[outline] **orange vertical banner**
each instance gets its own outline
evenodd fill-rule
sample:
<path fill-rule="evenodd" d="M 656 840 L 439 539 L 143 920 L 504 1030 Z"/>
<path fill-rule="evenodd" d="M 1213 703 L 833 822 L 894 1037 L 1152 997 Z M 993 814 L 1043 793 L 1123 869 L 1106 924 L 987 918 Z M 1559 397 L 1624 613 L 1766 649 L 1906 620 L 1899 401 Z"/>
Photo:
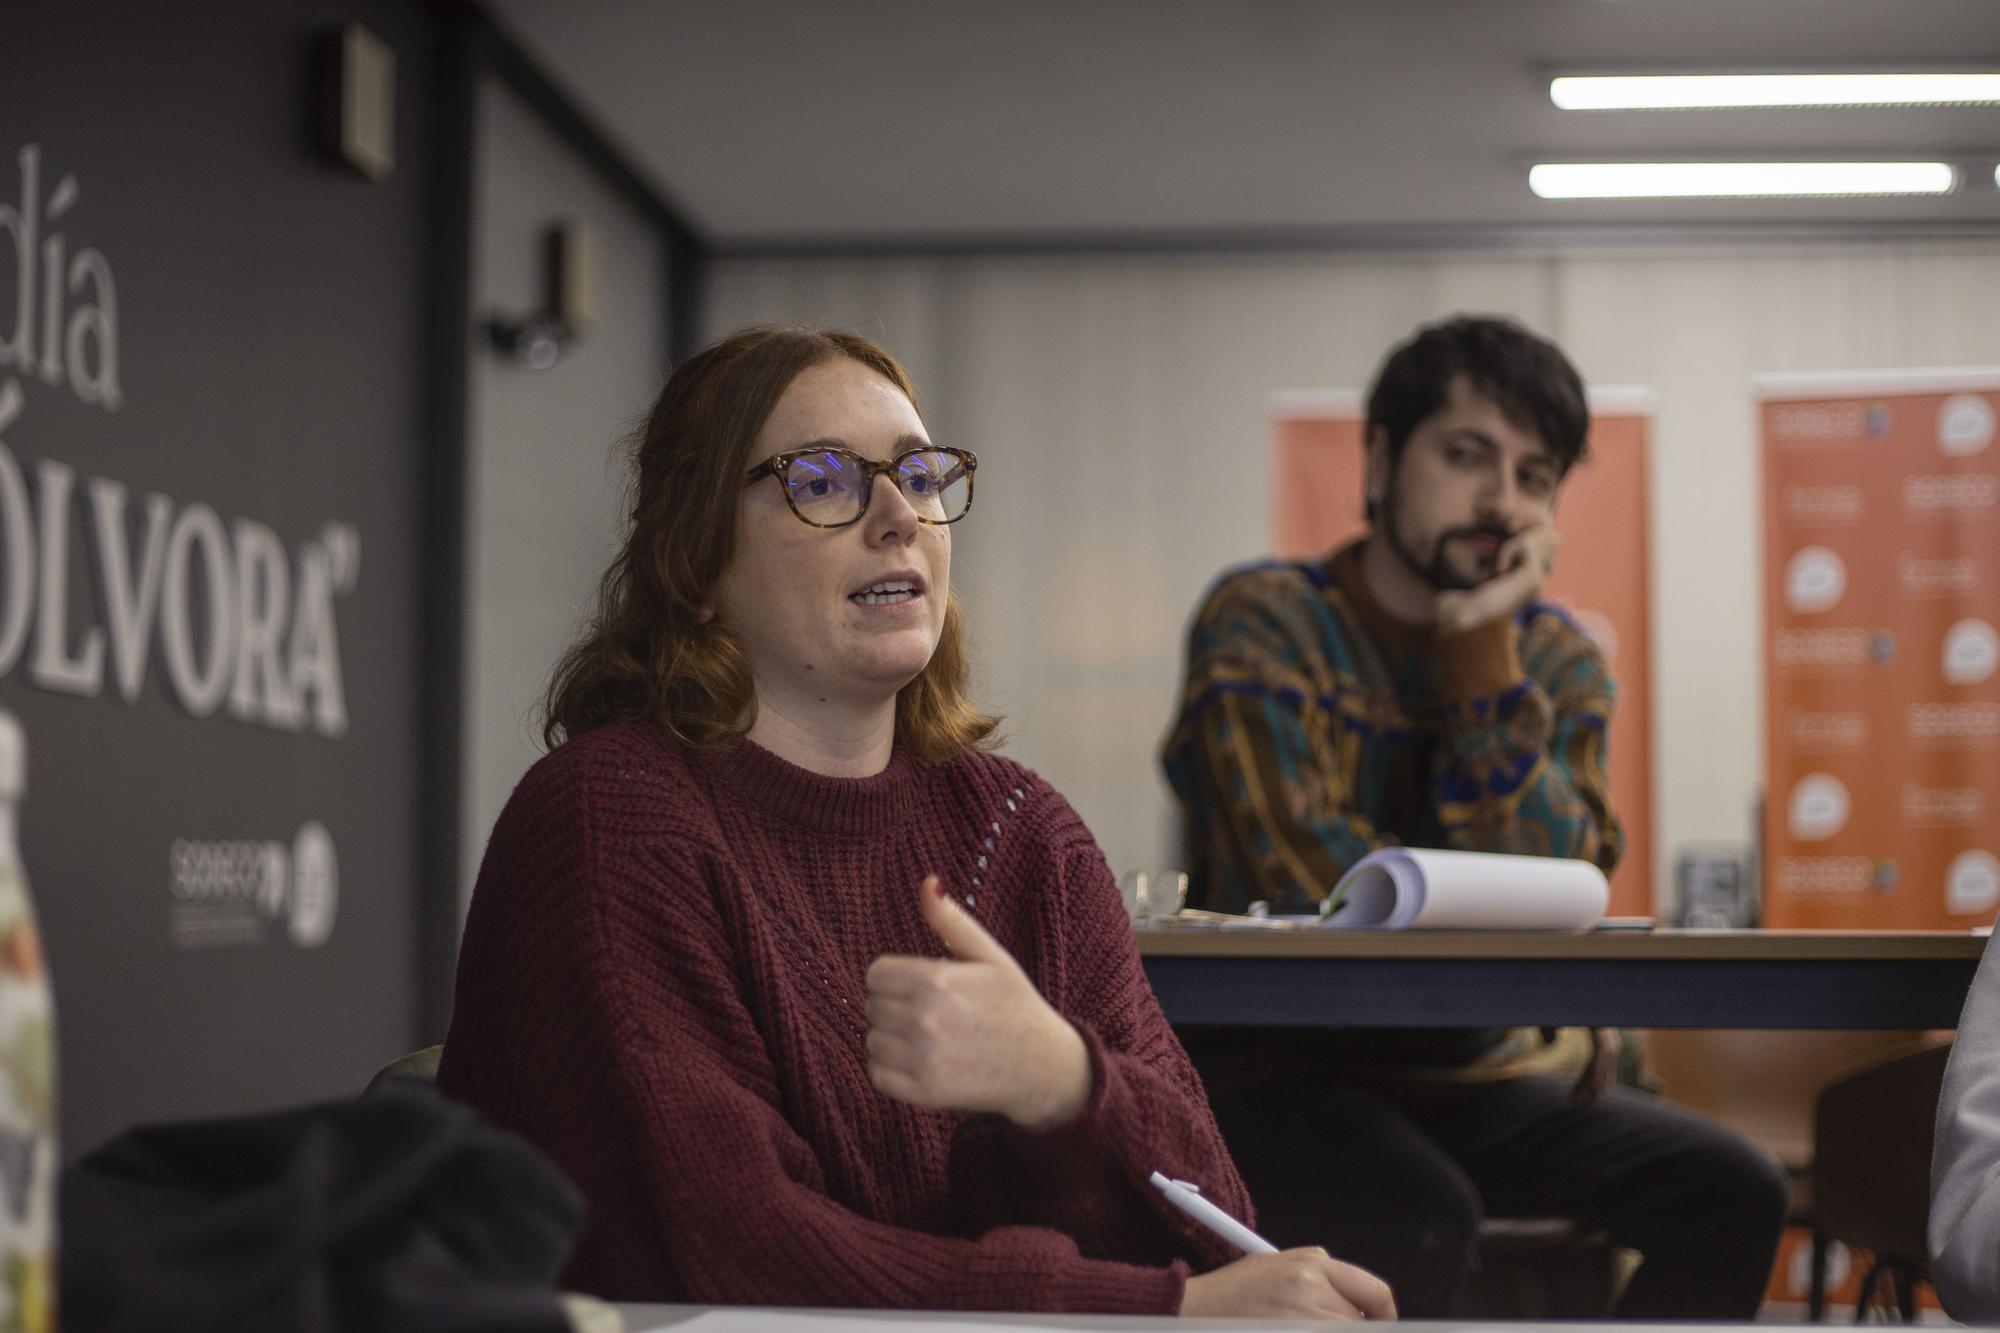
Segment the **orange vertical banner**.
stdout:
<path fill-rule="evenodd" d="M 1765 921 L 1772 926 L 1937 929 L 1990 923 L 2000 902 L 2000 843 L 1989 814 L 2000 799 L 2000 613 L 1994 580 L 2000 572 L 2000 451 L 1992 447 L 2000 408 L 2000 368 L 1766 377 L 1756 380 L 1764 467 L 1766 654 Z"/>
<path fill-rule="evenodd" d="M 1619 698 L 1609 735 L 1611 794 L 1627 837 L 1626 852 L 1611 877 L 1611 915 L 1653 914 L 1650 657 L 1647 514 L 1648 451 L 1654 400 L 1648 389 L 1591 389 L 1590 459 L 1565 479 L 1556 518 L 1563 548 L 1544 595 L 1565 606 L 1602 649 L 1618 682 Z M 1363 460 L 1365 409 L 1361 394 L 1349 391 L 1274 392 L 1267 401 L 1273 428 L 1273 530 L 1275 551 L 1282 558 L 1306 558 L 1364 535 Z"/>

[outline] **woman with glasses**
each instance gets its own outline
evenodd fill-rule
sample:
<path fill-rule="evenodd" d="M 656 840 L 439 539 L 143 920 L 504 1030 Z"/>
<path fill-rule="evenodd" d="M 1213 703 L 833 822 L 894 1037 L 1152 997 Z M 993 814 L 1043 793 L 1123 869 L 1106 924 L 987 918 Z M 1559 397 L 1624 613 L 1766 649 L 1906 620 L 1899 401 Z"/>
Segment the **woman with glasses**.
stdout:
<path fill-rule="evenodd" d="M 1194 1182 L 1237 1217 L 1249 1207 L 1193 1072 L 1145 983 L 1117 887 L 1089 833 L 1063 798 L 1029 770 L 982 749 L 996 726 L 968 701 L 961 619 L 950 589 L 950 526 L 970 511 L 977 459 L 931 440 L 904 372 L 883 348 L 852 334 L 755 327 L 726 338 L 675 368 L 638 438 L 631 532 L 603 581 L 596 618 L 556 668 L 545 708 L 550 753 L 527 773 L 492 832 L 465 928 L 441 1084 L 552 1155 L 584 1191 L 588 1217 L 566 1281 L 609 1299 L 784 1305 L 1299 1315 L 1390 1314 L 1381 1283 L 1312 1249 L 1240 1259 L 1146 1184 L 1153 1171 Z"/>

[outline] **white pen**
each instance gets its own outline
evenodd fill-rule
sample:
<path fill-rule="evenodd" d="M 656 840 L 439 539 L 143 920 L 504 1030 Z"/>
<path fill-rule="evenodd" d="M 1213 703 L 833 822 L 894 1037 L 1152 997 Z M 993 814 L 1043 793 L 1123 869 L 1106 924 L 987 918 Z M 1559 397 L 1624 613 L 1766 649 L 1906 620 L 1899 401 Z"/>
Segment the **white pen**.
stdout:
<path fill-rule="evenodd" d="M 1150 1174 L 1150 1183 L 1162 1192 L 1169 1202 L 1186 1213 L 1223 1239 L 1248 1254 L 1278 1253 L 1277 1247 L 1227 1214 L 1203 1197 L 1198 1186 L 1189 1182 L 1170 1179 L 1156 1171 Z"/>

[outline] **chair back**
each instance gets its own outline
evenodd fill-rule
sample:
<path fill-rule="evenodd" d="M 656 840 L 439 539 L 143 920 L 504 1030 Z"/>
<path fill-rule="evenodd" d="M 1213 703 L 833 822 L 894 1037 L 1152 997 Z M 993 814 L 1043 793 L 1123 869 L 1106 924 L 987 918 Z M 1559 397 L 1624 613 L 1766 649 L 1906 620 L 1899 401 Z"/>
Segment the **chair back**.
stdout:
<path fill-rule="evenodd" d="M 385 1065 L 370 1079 L 365 1091 L 371 1091 L 389 1078 L 414 1078 L 435 1082 L 443 1050 L 443 1044 L 437 1044 L 403 1055 Z"/>
<path fill-rule="evenodd" d="M 1937 1107 L 1952 1042 L 1929 1040 L 1894 1052 L 1824 1087 L 1816 1102 L 1813 1174 L 1815 1227 L 1820 1233 L 1879 1255 L 1921 1263 L 1926 1255 L 1931 1160 Z"/>

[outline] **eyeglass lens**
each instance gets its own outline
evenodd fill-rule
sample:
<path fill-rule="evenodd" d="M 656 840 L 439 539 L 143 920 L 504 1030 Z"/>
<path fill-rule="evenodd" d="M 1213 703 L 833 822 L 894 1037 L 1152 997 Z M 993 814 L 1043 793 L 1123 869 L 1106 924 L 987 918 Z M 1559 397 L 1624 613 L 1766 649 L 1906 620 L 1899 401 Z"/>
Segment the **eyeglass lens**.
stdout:
<path fill-rule="evenodd" d="M 818 451 L 794 456 L 783 475 L 782 481 L 797 512 L 812 523 L 835 524 L 853 520 L 863 511 L 868 490 L 867 474 L 855 457 L 832 451 Z M 970 493 L 969 472 L 958 458 L 948 452 L 925 450 L 900 456 L 892 474 L 903 495 L 921 518 L 942 522 L 954 520 L 965 512 Z"/>

